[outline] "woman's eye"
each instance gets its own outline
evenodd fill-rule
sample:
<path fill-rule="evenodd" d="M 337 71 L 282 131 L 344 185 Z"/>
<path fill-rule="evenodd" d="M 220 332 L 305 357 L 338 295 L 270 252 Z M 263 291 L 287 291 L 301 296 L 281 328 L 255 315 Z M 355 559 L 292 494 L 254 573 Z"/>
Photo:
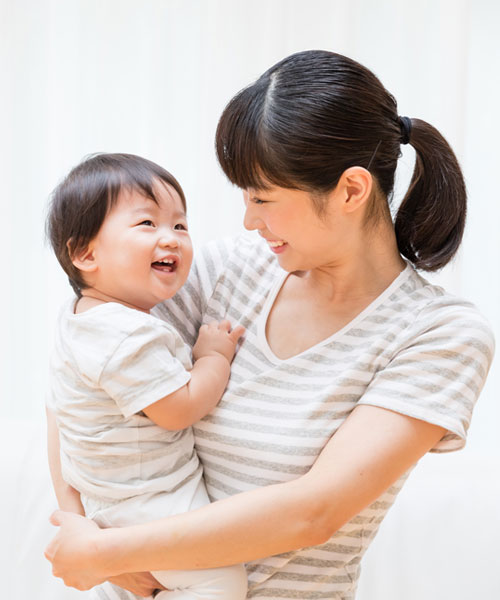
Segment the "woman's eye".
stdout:
<path fill-rule="evenodd" d="M 175 231 L 176 230 L 182 230 L 187 231 L 187 227 L 186 225 L 182 223 L 179 223 L 174 226 Z"/>
<path fill-rule="evenodd" d="M 258 198 L 253 198 L 253 203 L 258 205 L 262 205 L 266 203 L 265 201 Z"/>
<path fill-rule="evenodd" d="M 151 227 L 155 225 L 154 224 L 151 220 L 145 220 L 141 222 L 140 221 L 139 225 L 143 225 Z"/>

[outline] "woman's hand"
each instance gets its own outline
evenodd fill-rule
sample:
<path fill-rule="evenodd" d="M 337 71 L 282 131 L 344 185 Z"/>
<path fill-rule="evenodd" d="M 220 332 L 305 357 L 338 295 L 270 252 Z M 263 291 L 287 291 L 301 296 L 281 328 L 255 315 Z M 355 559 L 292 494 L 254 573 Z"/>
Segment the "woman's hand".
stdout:
<path fill-rule="evenodd" d="M 106 580 L 139 596 L 144 597 L 151 596 L 155 590 L 165 589 L 149 572 L 129 573 L 107 577 L 97 557 L 97 545 L 99 528 L 95 522 L 75 514 L 62 511 L 55 511 L 50 518 L 51 523 L 61 528 L 47 547 L 45 553 L 46 558 L 52 562 L 54 575 L 63 579 L 65 584 L 80 590 L 87 590 L 102 583 Z"/>
<path fill-rule="evenodd" d="M 164 590 L 166 589 L 156 580 L 150 572 L 142 572 L 136 573 L 124 574 L 108 578 L 108 581 L 141 597 L 147 597 L 153 595 L 154 591 L 159 589 Z"/>
<path fill-rule="evenodd" d="M 100 529 L 96 523 L 77 514 L 60 511 L 55 511 L 50 518 L 52 524 L 60 527 L 59 531 L 49 544 L 44 552 L 45 556 L 52 564 L 52 571 L 54 576 L 62 578 L 65 584 L 80 590 L 87 590 L 105 581 L 108 574 L 103 570 L 105 566 L 99 561 L 97 549 Z"/>

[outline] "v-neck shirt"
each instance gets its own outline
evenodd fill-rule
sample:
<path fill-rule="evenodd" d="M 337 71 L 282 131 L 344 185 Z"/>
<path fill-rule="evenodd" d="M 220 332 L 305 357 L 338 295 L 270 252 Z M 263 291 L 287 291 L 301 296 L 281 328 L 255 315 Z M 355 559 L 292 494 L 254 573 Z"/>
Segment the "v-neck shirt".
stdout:
<path fill-rule="evenodd" d="M 271 288 L 268 296 L 265 302 L 261 313 L 258 318 L 258 338 L 262 349 L 268 360 L 276 364 L 302 355 L 310 352 L 314 352 L 322 346 L 342 337 L 350 328 L 355 327 L 358 322 L 362 321 L 365 316 L 376 309 L 401 283 L 403 279 L 410 275 L 412 268 L 408 263 L 406 266 L 387 288 L 371 302 L 351 320 L 338 330 L 299 353 L 286 358 L 280 358 L 273 351 L 268 341 L 267 326 L 270 314 L 275 302 L 289 275 L 286 271 L 282 271 L 276 279 L 275 283 Z"/>
<path fill-rule="evenodd" d="M 197 257 L 188 282 L 173 299 L 155 308 L 155 314 L 171 322 L 189 344 L 193 343 L 201 323 L 224 318 L 247 329 L 232 364 L 231 375 L 226 391 L 217 407 L 194 427 L 196 449 L 203 465 L 208 494 L 213 501 L 251 489 L 297 478 L 311 468 L 318 455 L 355 407 L 364 404 L 382 407 L 444 427 L 447 432 L 432 450 L 439 452 L 460 449 L 464 444 L 472 412 L 492 360 L 494 344 L 490 326 L 474 306 L 425 281 L 410 265 L 362 312 L 339 331 L 297 355 L 281 360 L 270 349 L 265 334 L 267 317 L 286 275 L 263 241 L 247 235 L 209 244 Z M 376 500 L 334 534 L 327 543 L 248 563 L 249 598 L 353 599 L 360 559 L 404 482 L 405 475 Z M 300 329 L 301 322 L 290 322 L 290 328 Z"/>

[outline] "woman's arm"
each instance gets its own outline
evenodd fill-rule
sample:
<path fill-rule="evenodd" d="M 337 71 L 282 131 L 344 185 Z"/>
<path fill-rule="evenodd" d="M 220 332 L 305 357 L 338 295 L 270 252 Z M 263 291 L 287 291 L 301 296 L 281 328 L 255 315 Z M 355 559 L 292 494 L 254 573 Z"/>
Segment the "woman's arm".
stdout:
<path fill-rule="evenodd" d="M 63 480 L 60 459 L 60 451 L 59 434 L 57 424 L 54 413 L 46 406 L 47 424 L 47 438 L 49 467 L 54 489 L 58 503 L 59 508 L 64 511 L 73 512 L 81 515 L 85 514 L 81 501 L 79 492 Z"/>
<path fill-rule="evenodd" d="M 62 525 L 60 531 L 48 547 L 45 555 L 53 562 L 53 574 L 63 578 L 66 584 L 81 589 L 87 589 L 113 575 L 127 572 L 148 570 L 208 568 L 243 562 L 325 542 L 345 523 L 377 498 L 404 473 L 444 435 L 444 428 L 384 409 L 367 405 L 357 407 L 329 442 L 307 474 L 292 481 L 260 488 L 219 501 L 195 511 L 141 525 L 118 529 L 99 530 L 79 517 L 59 513 L 54 516 L 53 523 Z"/>

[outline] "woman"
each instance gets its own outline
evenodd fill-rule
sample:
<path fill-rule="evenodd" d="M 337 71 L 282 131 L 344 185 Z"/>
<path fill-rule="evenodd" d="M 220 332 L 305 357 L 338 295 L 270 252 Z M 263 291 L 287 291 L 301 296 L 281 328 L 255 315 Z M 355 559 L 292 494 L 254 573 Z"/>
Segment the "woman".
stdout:
<path fill-rule="evenodd" d="M 56 574 L 75 587 L 86 589 L 116 575 L 116 583 L 146 592 L 149 586 L 129 582 L 123 573 L 167 569 L 209 568 L 241 562 L 248 563 L 249 598 L 354 598 L 361 557 L 413 465 L 429 450 L 444 451 L 463 447 L 473 405 L 483 385 L 494 352 L 491 331 L 475 308 L 421 279 L 414 268 L 433 271 L 447 264 L 460 246 L 465 218 L 465 187 L 458 163 L 449 145 L 433 127 L 421 120 L 398 116 L 396 102 L 371 72 L 346 57 L 323 51 L 307 51 L 285 58 L 230 101 L 221 118 L 216 139 L 219 161 L 230 180 L 244 190 L 246 229 L 258 231 L 262 241 L 244 238 L 207 247 L 182 294 L 158 310 L 192 341 L 201 322 L 225 317 L 248 328 L 233 364 L 230 383 L 218 407 L 195 427 L 196 442 L 212 504 L 199 510 L 133 528 L 102 530 L 79 517 L 58 512 L 53 519 L 62 528 L 46 552 Z M 411 143 L 416 150 L 416 164 L 410 187 L 392 223 L 389 205 L 401 143 Z"/>

